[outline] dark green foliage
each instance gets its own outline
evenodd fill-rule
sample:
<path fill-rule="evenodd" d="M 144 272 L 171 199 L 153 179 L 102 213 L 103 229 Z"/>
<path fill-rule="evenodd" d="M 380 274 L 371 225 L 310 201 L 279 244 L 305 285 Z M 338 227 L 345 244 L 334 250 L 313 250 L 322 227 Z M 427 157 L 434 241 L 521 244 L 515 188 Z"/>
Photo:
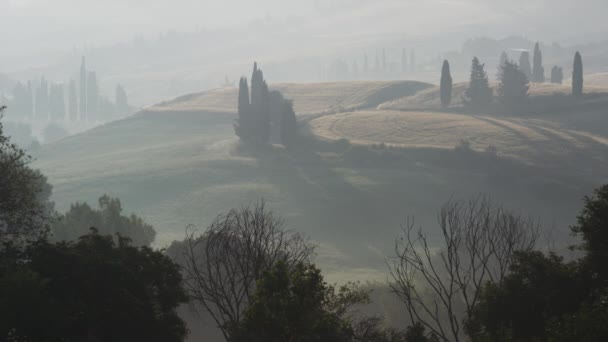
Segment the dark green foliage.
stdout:
<path fill-rule="evenodd" d="M 53 239 L 59 241 L 65 241 L 76 240 L 81 236 L 87 234 L 89 227 L 96 227 L 101 233 L 113 236 L 119 234 L 124 237 L 131 239 L 136 246 L 149 246 L 154 240 L 156 233 L 153 227 L 145 222 L 143 219 L 133 214 L 129 216 L 123 216 L 121 203 L 119 199 L 104 195 L 98 199 L 99 210 L 91 208 L 87 203 L 76 203 L 71 205 L 70 210 L 56 219 L 52 226 Z"/>
<path fill-rule="evenodd" d="M 270 127 L 271 123 L 270 116 L 270 92 L 261 70 L 257 68 L 257 63 L 254 63 L 254 68 L 251 81 L 251 102 L 249 98 L 246 79 L 242 77 L 239 87 L 239 112 L 237 122 L 234 127 L 237 135 L 243 141 L 252 144 L 264 144 L 268 142 L 270 138 Z"/>
<path fill-rule="evenodd" d="M 583 75 L 583 67 L 582 58 L 579 52 L 576 52 L 574 59 L 573 67 L 572 84 L 572 95 L 576 98 L 581 98 L 583 95 L 583 84 L 584 80 Z"/>
<path fill-rule="evenodd" d="M 308 342 L 321 341 L 351 341 L 353 333 L 350 323 L 344 316 L 346 308 L 366 300 L 366 294 L 353 291 L 347 286 L 338 292 L 331 286 L 325 283 L 320 270 L 313 265 L 299 264 L 290 270 L 285 263 L 279 262 L 260 279 L 252 301 L 244 313 L 244 317 L 239 325 L 234 330 L 231 341 L 264 342 L 304 341 Z"/>
<path fill-rule="evenodd" d="M 285 147 L 290 148 L 295 145 L 295 141 L 297 137 L 297 122 L 295 113 L 292 101 L 285 100 L 282 106 L 282 111 L 281 128 L 280 132 L 281 136 L 281 142 Z"/>
<path fill-rule="evenodd" d="M 469 86 L 465 92 L 463 99 L 463 101 L 466 105 L 475 110 L 480 110 L 487 109 L 492 102 L 493 92 L 489 85 L 488 77 L 484 69 L 484 64 L 480 63 L 477 57 L 475 57 L 472 62 Z"/>
<path fill-rule="evenodd" d="M 253 119 L 251 111 L 251 106 L 249 98 L 249 89 L 247 79 L 243 77 L 240 80 L 239 84 L 238 107 L 238 117 L 234 126 L 235 132 L 238 137 L 243 141 L 248 142 L 253 141 L 254 138 Z"/>
<path fill-rule="evenodd" d="M 427 337 L 426 329 L 422 323 L 418 322 L 413 325 L 408 327 L 405 334 L 404 342 L 429 342 L 438 341 L 437 337 L 433 335 Z"/>
<path fill-rule="evenodd" d="M 546 256 L 539 252 L 517 253 L 515 261 L 509 269 L 510 272 L 501 283 L 487 284 L 480 296 L 480 300 L 473 310 L 472 319 L 466 322 L 467 333 L 476 341 L 496 341 L 500 340 L 529 341 L 608 341 L 608 283 L 606 271 L 608 243 L 608 184 L 596 190 L 593 197 L 586 197 L 584 208 L 578 218 L 578 224 L 571 228 L 576 235 L 582 235 L 583 243 L 579 248 L 586 254 L 577 262 L 565 263 L 563 259 L 553 254 Z"/>
<path fill-rule="evenodd" d="M 450 71 L 450 67 L 449 63 L 446 59 L 443 63 L 442 70 L 440 86 L 440 96 L 442 107 L 445 108 L 449 107 L 451 101 L 452 95 L 452 91 L 453 83 Z"/>
<path fill-rule="evenodd" d="M 530 62 L 529 52 L 527 51 L 523 51 L 520 56 L 519 65 L 519 67 L 520 71 L 524 73 L 528 79 L 532 79 L 532 68 Z"/>
<path fill-rule="evenodd" d="M 146 247 L 138 248 L 130 246 L 127 239 L 120 237 L 116 243 L 111 236 L 101 236 L 94 232 L 81 238 L 76 242 L 65 242 L 54 244 L 41 240 L 22 250 L 13 248 L 11 244 L 6 244 L 0 253 L 0 340 L 41 342 L 52 341 L 143 341 L 182 342 L 186 335 L 185 325 L 176 312 L 176 307 L 188 300 L 181 286 L 181 274 L 178 266 L 161 253 Z"/>
<path fill-rule="evenodd" d="M 502 67 L 507 60 L 509 59 L 507 54 L 504 50 L 499 57 L 499 61 L 498 68 L 496 77 L 499 81 L 502 77 Z"/>
<path fill-rule="evenodd" d="M 599 283 L 599 286 L 608 288 L 608 185 L 596 189 L 593 196 L 584 198 L 585 205 L 581 213 L 577 219 L 577 225 L 572 227 L 573 233 L 581 237 L 583 242 L 579 248 L 586 252 L 585 262 L 592 273 L 592 278 Z"/>
<path fill-rule="evenodd" d="M 51 187 L 44 176 L 29 166 L 31 159 L 28 155 L 8 138 L 3 132 L 3 127 L 0 122 L 0 176 L 0 223 L 0 242 L 6 239 L 35 239 L 46 233 L 45 222 L 49 217 L 53 207 L 50 201 Z M 2 116 L 1 113 L 4 108 L 0 106 L 0 120 Z"/>
<path fill-rule="evenodd" d="M 479 302 L 474 308 L 471 321 L 467 322 L 466 328 L 468 335 L 478 340 L 503 341 L 511 340 L 520 341 L 542 341 L 547 339 L 550 325 L 555 324 L 552 319 L 558 319 L 564 315 L 576 311 L 585 294 L 577 277 L 576 264 L 565 264 L 562 258 L 552 254 L 547 257 L 540 252 L 530 252 L 526 253 L 518 252 L 508 274 L 501 284 L 489 283 L 483 289 Z"/>
<path fill-rule="evenodd" d="M 82 58 L 80 71 L 79 94 L 80 101 L 79 102 L 80 120 L 88 120 L 87 109 L 87 78 L 86 61 L 84 55 Z"/>
<path fill-rule="evenodd" d="M 551 69 L 551 83 L 556 84 L 562 84 L 563 82 L 563 70 L 561 67 L 555 66 Z"/>
<path fill-rule="evenodd" d="M 542 54 L 538 41 L 535 46 L 533 57 L 533 63 L 532 76 L 531 81 L 537 83 L 541 83 L 545 82 L 544 68 L 542 62 Z"/>
<path fill-rule="evenodd" d="M 502 77 L 499 84 L 498 91 L 498 97 L 501 103 L 506 109 L 519 111 L 526 103 L 528 99 L 529 82 L 525 74 L 521 72 L 516 64 L 508 60 L 503 63 L 501 73 Z"/>
<path fill-rule="evenodd" d="M 236 135 L 244 142 L 251 144 L 265 144 L 272 140 L 277 140 L 277 132 L 282 143 L 286 146 L 293 143 L 296 132 L 296 128 L 295 115 L 291 101 L 286 100 L 279 91 L 270 91 L 261 71 L 255 62 L 251 83 L 251 101 L 249 98 L 249 92 L 247 78 L 241 78 L 239 85 L 238 110 L 238 117 L 234 126 Z M 284 122 L 284 118 L 288 119 Z"/>

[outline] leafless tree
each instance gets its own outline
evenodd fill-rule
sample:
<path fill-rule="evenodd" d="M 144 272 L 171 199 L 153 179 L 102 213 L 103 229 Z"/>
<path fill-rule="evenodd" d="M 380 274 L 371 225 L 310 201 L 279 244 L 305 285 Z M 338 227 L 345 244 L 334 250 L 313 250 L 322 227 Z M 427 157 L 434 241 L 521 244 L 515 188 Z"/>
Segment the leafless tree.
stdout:
<path fill-rule="evenodd" d="M 310 262 L 314 255 L 315 245 L 298 234 L 285 230 L 282 219 L 276 217 L 266 208 L 263 200 L 254 205 L 232 210 L 217 217 L 206 231 L 201 234 L 191 227 L 187 232 L 184 248 L 183 260 L 186 286 L 194 302 L 209 312 L 227 340 L 230 335 L 230 330 L 240 323 L 242 313 L 252 298 L 257 280 L 279 260 L 284 260 L 290 268 L 300 262 Z"/>
<path fill-rule="evenodd" d="M 498 206 L 485 196 L 480 196 L 471 200 L 449 200 L 438 213 L 438 220 L 441 233 L 441 241 L 438 248 L 433 248 L 427 236 L 421 229 L 415 231 L 413 221 L 409 220 L 403 228 L 403 235 L 396 240 L 394 258 L 389 262 L 390 288 L 405 304 L 413 323 L 420 322 L 443 341 L 463 341 L 462 324 L 468 320 L 473 308 L 478 301 L 479 294 L 486 282 L 500 284 L 507 273 L 516 251 L 530 251 L 534 249 L 539 236 L 539 224 L 535 220 L 527 218 Z"/>

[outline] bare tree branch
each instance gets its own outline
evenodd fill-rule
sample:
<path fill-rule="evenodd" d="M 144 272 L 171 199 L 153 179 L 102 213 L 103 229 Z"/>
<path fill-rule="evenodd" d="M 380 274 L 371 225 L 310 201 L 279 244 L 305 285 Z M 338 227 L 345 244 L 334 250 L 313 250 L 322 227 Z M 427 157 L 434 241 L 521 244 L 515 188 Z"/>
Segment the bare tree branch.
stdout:
<path fill-rule="evenodd" d="M 314 255 L 316 246 L 298 234 L 286 231 L 282 219 L 274 217 L 266 208 L 263 200 L 252 206 L 243 207 L 239 210 L 234 209 L 216 218 L 206 231 L 201 234 L 191 226 L 187 231 L 184 250 L 184 263 L 185 283 L 192 299 L 210 313 L 226 339 L 230 338 L 230 331 L 241 321 L 241 315 L 253 296 L 257 280 L 278 261 L 284 261 L 290 268 L 301 262 L 310 262 Z"/>
<path fill-rule="evenodd" d="M 441 241 L 439 251 L 434 250 L 430 245 L 426 235 L 421 229 L 414 231 L 414 222 L 410 219 L 403 227 L 403 234 L 395 242 L 395 255 L 389 264 L 390 288 L 405 304 L 413 323 L 419 322 L 444 341 L 462 341 L 464 336 L 462 324 L 468 321 L 484 284 L 488 282 L 500 284 L 507 272 L 516 251 L 530 251 L 534 249 L 539 236 L 539 223 L 529 218 L 525 218 L 494 203 L 484 195 L 467 201 L 459 200 L 449 200 L 438 213 L 438 221 L 441 232 Z"/>

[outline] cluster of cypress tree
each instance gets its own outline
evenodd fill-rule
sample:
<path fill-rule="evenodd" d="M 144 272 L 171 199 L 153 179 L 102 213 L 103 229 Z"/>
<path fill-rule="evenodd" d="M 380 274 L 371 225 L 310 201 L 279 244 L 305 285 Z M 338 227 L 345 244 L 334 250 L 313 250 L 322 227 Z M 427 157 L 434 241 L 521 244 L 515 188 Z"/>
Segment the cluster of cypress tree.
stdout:
<path fill-rule="evenodd" d="M 492 102 L 493 96 L 493 91 L 489 84 L 488 76 L 484 69 L 485 65 L 481 63 L 477 57 L 474 57 L 472 62 L 469 85 L 463 97 L 463 102 L 474 110 L 478 110 L 487 109 Z"/>
<path fill-rule="evenodd" d="M 123 87 L 118 85 L 116 89 L 116 98 L 114 103 L 101 95 L 97 75 L 94 71 L 87 70 L 84 56 L 81 63 L 79 82 L 71 78 L 67 85 L 63 83 L 51 83 L 43 77 L 38 81 L 17 82 L 13 90 L 12 99 L 8 104 L 8 112 L 11 117 L 32 120 L 50 120 L 58 122 L 65 121 L 95 121 L 103 118 L 101 116 L 123 115 L 128 113 L 130 109 L 127 96 Z"/>
<path fill-rule="evenodd" d="M 293 146 L 296 137 L 297 125 L 293 104 L 290 100 L 285 99 L 279 91 L 270 91 L 262 71 L 255 61 L 251 81 L 251 93 L 249 89 L 247 77 L 241 77 L 239 84 L 238 107 L 238 117 L 234 126 L 236 135 L 244 142 L 250 144 L 264 144 L 269 143 L 272 137 L 277 136 L 281 143 L 287 147 Z"/>

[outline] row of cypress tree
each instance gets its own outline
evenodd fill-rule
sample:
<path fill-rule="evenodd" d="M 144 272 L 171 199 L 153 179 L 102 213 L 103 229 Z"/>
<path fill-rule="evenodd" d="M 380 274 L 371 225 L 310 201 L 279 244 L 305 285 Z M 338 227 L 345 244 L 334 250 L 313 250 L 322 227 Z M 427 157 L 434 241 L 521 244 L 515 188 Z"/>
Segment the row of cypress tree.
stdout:
<path fill-rule="evenodd" d="M 279 140 L 285 147 L 292 147 L 296 141 L 297 129 L 297 123 L 292 101 L 285 99 L 281 93 L 277 91 L 270 91 L 262 71 L 255 61 L 251 79 L 251 92 L 249 88 L 247 77 L 242 77 L 239 82 L 238 105 L 238 117 L 234 125 L 235 132 L 242 142 L 254 145 L 266 144 L 274 140 Z"/>
<path fill-rule="evenodd" d="M 499 85 L 497 91 L 501 103 L 510 107 L 522 104 L 521 100 L 527 98 L 528 94 L 530 78 L 526 72 L 526 67 L 525 58 L 521 59 L 519 65 L 505 57 L 501 63 L 499 73 Z M 472 61 L 469 86 L 466 90 L 463 99 L 464 104 L 473 109 L 487 109 L 493 100 L 493 90 L 490 86 L 488 77 L 483 65 L 476 56 Z M 450 105 L 452 97 L 453 81 L 451 76 L 449 63 L 446 59 L 443 64 L 440 85 L 440 98 L 442 106 L 446 108 Z M 580 99 L 583 95 L 583 65 L 580 53 L 576 52 L 573 65 L 572 92 L 573 97 Z M 544 80 L 544 69 L 542 65 L 542 56 L 537 44 L 535 50 L 539 50 L 537 55 L 535 52 L 534 70 L 532 74 L 532 82 Z M 552 72 L 552 78 L 563 77 L 562 69 L 555 66 Z"/>

